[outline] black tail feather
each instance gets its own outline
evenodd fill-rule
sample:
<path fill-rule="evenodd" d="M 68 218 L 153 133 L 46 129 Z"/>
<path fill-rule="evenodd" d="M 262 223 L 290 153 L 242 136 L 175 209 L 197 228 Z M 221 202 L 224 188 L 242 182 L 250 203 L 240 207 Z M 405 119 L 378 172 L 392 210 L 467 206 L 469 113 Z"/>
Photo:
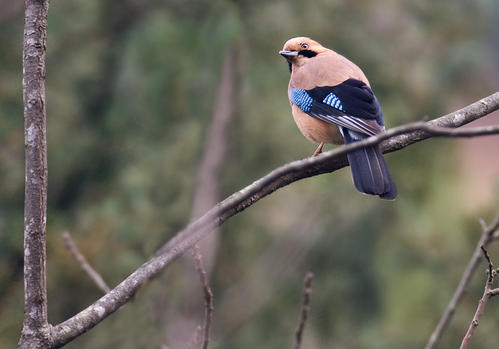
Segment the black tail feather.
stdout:
<path fill-rule="evenodd" d="M 380 149 L 377 145 L 363 148 L 347 154 L 350 165 L 354 183 L 356 187 L 359 191 L 367 194 L 376 195 L 383 199 L 392 200 L 396 198 L 397 194 L 397 190 L 395 185 L 388 170 L 386 162 Z M 355 140 L 351 135 L 349 130 L 344 130 L 345 143 L 351 143 L 358 140 L 358 133 L 355 133 Z"/>

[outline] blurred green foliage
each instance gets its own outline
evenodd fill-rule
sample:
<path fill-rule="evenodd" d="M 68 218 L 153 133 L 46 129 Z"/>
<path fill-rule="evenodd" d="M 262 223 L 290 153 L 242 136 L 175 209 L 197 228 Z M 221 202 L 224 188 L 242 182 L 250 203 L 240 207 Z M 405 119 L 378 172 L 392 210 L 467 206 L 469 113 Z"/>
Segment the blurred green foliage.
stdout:
<path fill-rule="evenodd" d="M 354 60 L 366 73 L 382 105 L 388 126 L 441 115 L 494 92 L 498 85 L 498 2 L 493 0 L 465 1 L 340 1 L 279 1 L 78 0 L 52 1 L 48 27 L 47 92 L 49 184 L 48 239 L 49 320 L 54 324 L 76 313 L 101 295 L 64 248 L 60 233 L 69 229 L 83 253 L 113 286 L 151 256 L 157 248 L 189 221 L 197 169 L 219 79 L 223 54 L 229 46 L 238 51 L 237 108 L 230 130 L 229 152 L 220 179 L 224 197 L 285 162 L 310 155 L 315 147 L 300 135 L 291 118 L 286 94 L 288 67 L 276 53 L 290 36 L 307 35 Z M 352 185 L 348 169 L 296 183 L 268 197 L 223 226 L 220 250 L 212 277 L 215 302 L 212 348 L 281 348 L 290 346 L 300 307 L 301 280 L 308 269 L 315 273 L 311 317 L 306 327 L 304 348 L 422 348 L 451 296 L 480 233 L 477 217 L 491 218 L 499 202 L 496 194 L 484 199 L 474 188 L 479 183 L 461 175 L 467 161 L 462 150 L 472 141 L 432 140 L 386 156 L 400 194 L 394 203 L 359 194 Z M 20 11 L 0 21 L 0 309 L 0 348 L 12 348 L 16 343 L 22 325 L 23 193 L 22 16 Z M 156 348 L 169 341 L 164 325 L 175 320 L 170 309 L 182 299 L 183 289 L 176 281 L 178 263 L 139 293 L 136 299 L 87 334 L 70 343 L 67 348 Z M 481 292 L 484 275 L 479 274 L 443 339 L 441 348 L 455 348 L 461 339 Z M 497 348 L 498 303 L 492 299 L 473 341 L 477 348 Z M 224 305 L 232 288 L 250 277 L 253 294 L 236 296 L 236 308 Z M 481 149 L 482 156 L 497 160 L 497 148 Z M 487 190 L 498 194 L 496 175 Z M 249 309 L 245 297 L 261 301 Z M 264 267 L 251 273 L 265 254 Z M 491 248 L 492 258 L 499 262 L 499 250 Z M 482 168 L 472 168 L 479 180 Z"/>

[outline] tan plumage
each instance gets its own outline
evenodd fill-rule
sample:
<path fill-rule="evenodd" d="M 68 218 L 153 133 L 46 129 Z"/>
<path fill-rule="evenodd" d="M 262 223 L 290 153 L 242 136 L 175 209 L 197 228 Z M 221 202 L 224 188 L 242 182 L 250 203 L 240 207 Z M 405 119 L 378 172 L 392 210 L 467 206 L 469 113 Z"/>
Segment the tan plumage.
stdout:
<path fill-rule="evenodd" d="M 379 104 L 370 87 L 369 81 L 359 67 L 343 56 L 306 37 L 299 37 L 288 40 L 284 45 L 283 50 L 279 52 L 288 62 L 291 74 L 288 89 L 288 95 L 294 120 L 304 136 L 319 145 L 314 155 L 321 154 L 324 143 L 342 144 L 355 142 L 384 131 L 383 115 Z M 384 199 L 394 199 L 398 193 L 391 177 L 379 146 L 374 145 L 347 153 L 355 186 L 361 192 L 379 196 Z"/>
<path fill-rule="evenodd" d="M 309 38 L 303 37 L 299 37 L 288 40 L 284 45 L 283 50 L 288 51 L 302 51 L 301 44 L 308 44 L 308 49 L 318 53 L 313 61 L 301 56 L 296 56 L 292 64 L 292 71 L 289 86 L 297 88 L 310 89 L 319 86 L 335 86 L 350 78 L 354 78 L 364 82 L 369 86 L 369 81 L 359 67 L 343 56 L 330 49 L 324 47 L 317 42 Z"/>
<path fill-rule="evenodd" d="M 308 45 L 308 49 L 318 53 L 313 61 L 305 57 L 297 56 L 293 58 L 291 75 L 288 87 L 288 95 L 291 88 L 304 89 L 311 89 L 318 86 L 334 86 L 339 84 L 348 79 L 353 78 L 362 81 L 370 86 L 369 82 L 365 75 L 360 68 L 348 59 L 332 50 L 324 47 L 318 42 L 306 37 L 299 37 L 288 40 L 284 45 L 283 50 L 288 51 L 301 51 L 303 43 Z M 292 112 L 294 120 L 303 135 L 314 143 L 343 144 L 343 138 L 337 126 L 317 119 L 312 118 L 291 102 L 291 97 L 290 102 L 292 108 Z M 379 129 L 379 133 L 384 130 L 375 123 L 372 123 L 374 127 Z"/>

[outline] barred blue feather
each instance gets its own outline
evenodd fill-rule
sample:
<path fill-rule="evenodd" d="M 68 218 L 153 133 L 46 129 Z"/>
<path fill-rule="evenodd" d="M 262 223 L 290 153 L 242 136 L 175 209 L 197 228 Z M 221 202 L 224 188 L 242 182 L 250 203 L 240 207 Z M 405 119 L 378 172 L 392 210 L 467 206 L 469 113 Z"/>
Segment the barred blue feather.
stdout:
<path fill-rule="evenodd" d="M 323 103 L 327 104 L 339 110 L 344 111 L 343 106 L 340 99 L 332 92 L 331 92 L 323 99 Z"/>
<path fill-rule="evenodd" d="M 307 112 L 309 112 L 312 105 L 313 101 L 312 97 L 308 94 L 306 90 L 302 89 L 298 89 L 292 88 L 290 90 L 290 97 L 292 102 L 299 107 L 302 111 Z"/>

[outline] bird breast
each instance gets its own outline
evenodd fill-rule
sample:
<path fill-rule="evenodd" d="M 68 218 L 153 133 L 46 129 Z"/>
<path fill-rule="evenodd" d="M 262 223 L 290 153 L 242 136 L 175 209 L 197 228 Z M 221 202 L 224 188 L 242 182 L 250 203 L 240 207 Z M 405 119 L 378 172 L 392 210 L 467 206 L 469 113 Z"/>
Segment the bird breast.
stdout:
<path fill-rule="evenodd" d="M 337 126 L 314 118 L 305 113 L 298 107 L 292 103 L 292 112 L 294 120 L 303 135 L 312 142 L 318 143 L 339 144 L 343 144 L 343 138 Z"/>

